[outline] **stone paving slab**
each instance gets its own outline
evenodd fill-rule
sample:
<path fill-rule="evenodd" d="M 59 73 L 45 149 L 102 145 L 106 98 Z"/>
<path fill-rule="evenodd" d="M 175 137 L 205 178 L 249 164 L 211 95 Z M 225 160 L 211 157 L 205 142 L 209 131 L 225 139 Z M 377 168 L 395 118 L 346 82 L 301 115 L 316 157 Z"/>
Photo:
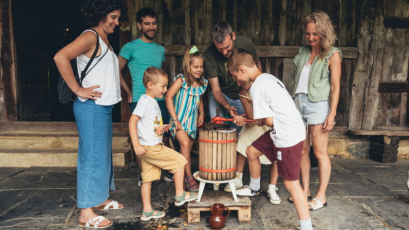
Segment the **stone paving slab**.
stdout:
<path fill-rule="evenodd" d="M 46 174 L 52 172 L 64 172 L 72 174 L 76 174 L 77 170 L 77 168 L 75 167 L 31 167 L 26 169 L 20 174 Z"/>
<path fill-rule="evenodd" d="M 17 175 L 12 178 L 7 178 L 1 181 L 0 182 L 0 188 L 3 189 L 54 189 L 58 188 L 69 189 L 76 189 L 76 174 L 64 172 L 48 172 L 50 173 L 32 174 L 21 174 Z"/>
<path fill-rule="evenodd" d="M 62 189 L 58 190 L 49 190 L 37 191 L 35 195 L 20 205 L 9 211 L 0 217 L 0 227 L 12 227 L 10 226 L 25 227 L 41 226 L 49 228 L 61 227 L 67 224 L 76 206 L 76 202 L 72 195 L 75 191 L 75 189 L 70 190 L 68 189 Z M 14 197 L 9 197 L 5 199 L 11 199 Z"/>
<path fill-rule="evenodd" d="M 387 199 L 375 198 L 368 199 L 360 198 L 355 198 L 355 200 L 363 205 L 366 209 L 380 217 L 386 223 L 391 227 L 395 229 L 409 229 L 409 199 L 401 199 L 391 198 Z"/>
<path fill-rule="evenodd" d="M 38 193 L 38 191 L 30 190 L 10 190 L 8 191 L 1 191 L 0 194 L 1 199 L 0 212 L 0 216 L 1 216 L 5 215 L 8 211 L 13 209 L 25 202 L 32 197 Z"/>
<path fill-rule="evenodd" d="M 19 173 L 25 170 L 25 168 L 12 168 L 6 167 L 8 168 L 0 168 L 0 181 L 6 178 Z"/>
<path fill-rule="evenodd" d="M 319 210 L 311 213 L 314 229 L 404 229 L 408 226 L 409 194 L 405 187 L 409 160 L 400 160 L 395 164 L 384 164 L 370 160 L 332 159 L 332 175 L 327 193 L 328 205 L 325 209 Z M 79 230 L 78 224 L 79 209 L 76 209 L 76 168 L 40 168 L 22 169 L 0 168 L 0 195 L 3 199 L 0 208 L 0 229 L 66 229 Z M 153 183 L 152 196 L 152 204 L 156 209 L 166 209 L 166 217 L 156 221 L 141 222 L 140 218 L 142 206 L 140 192 L 140 188 L 137 184 L 139 174 L 135 163 L 125 167 L 115 168 L 116 187 L 117 191 L 111 192 L 111 198 L 118 200 L 127 206 L 122 210 L 96 211 L 114 221 L 114 225 L 107 230 L 120 229 L 130 229 L 151 230 L 160 224 L 168 226 L 168 229 L 209 229 L 208 220 L 211 212 L 202 212 L 200 224 L 187 224 L 186 207 L 175 207 L 173 203 L 174 191 L 174 184 L 162 181 Z M 271 205 L 266 196 L 269 180 L 269 166 L 263 166 L 261 184 L 263 191 L 262 197 L 252 199 L 252 219 L 250 223 L 239 224 L 237 220 L 237 213 L 233 211 L 227 220 L 225 229 L 297 229 L 299 222 L 293 205 L 286 200 L 290 196 L 280 177 L 278 181 L 278 193 L 282 200 L 281 205 Z M 315 194 L 318 189 L 318 168 L 311 168 L 311 193 Z M 243 178 L 246 185 L 249 181 L 249 173 L 246 165 Z M 193 164 L 197 166 L 197 158 L 193 158 Z"/>
<path fill-rule="evenodd" d="M 331 184 L 330 183 L 329 188 L 334 191 L 338 194 L 343 197 L 372 197 L 377 196 L 382 197 L 393 196 L 393 193 L 389 190 L 385 188 L 384 187 L 372 182 L 368 182 L 366 183 L 355 183 L 335 184 Z"/>
<path fill-rule="evenodd" d="M 333 163 L 337 164 L 347 169 L 356 173 L 387 173 L 407 175 L 409 165 L 408 160 L 400 159 L 395 163 L 380 163 L 372 160 L 366 159 L 353 160 L 353 161 L 346 159 L 331 159 Z"/>
<path fill-rule="evenodd" d="M 374 173 L 369 173 L 365 174 L 361 174 L 359 175 L 386 188 L 392 191 L 407 191 L 407 188 L 404 182 L 407 180 L 407 175 L 386 174 Z M 396 183 L 400 181 L 403 183 Z"/>
<path fill-rule="evenodd" d="M 368 217 L 368 215 L 363 212 L 363 208 L 357 203 L 349 199 L 333 198 L 329 198 L 327 208 L 311 212 L 312 221 L 315 229 L 367 229 L 367 227 L 373 225 L 373 219 Z M 264 225 L 267 229 L 292 229 L 299 224 L 298 218 L 295 211 L 294 205 L 287 202 L 277 205 L 272 205 L 269 203 L 261 200 L 254 203 L 262 217 Z M 378 220 L 376 223 L 382 225 L 382 222 Z M 356 221 L 358 218 L 360 221 Z"/>

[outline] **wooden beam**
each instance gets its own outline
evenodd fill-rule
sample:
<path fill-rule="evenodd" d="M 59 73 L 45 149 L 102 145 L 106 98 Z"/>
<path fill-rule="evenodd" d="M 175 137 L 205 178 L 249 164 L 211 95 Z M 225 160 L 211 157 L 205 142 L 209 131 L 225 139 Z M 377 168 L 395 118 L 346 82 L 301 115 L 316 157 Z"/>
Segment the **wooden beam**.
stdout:
<path fill-rule="evenodd" d="M 294 57 L 298 54 L 299 46 L 256 46 L 256 50 L 259 57 L 279 57 L 290 58 Z M 180 45 L 172 45 L 168 46 L 165 46 L 167 56 L 183 56 L 188 46 Z M 354 47 L 340 47 L 343 54 L 343 58 L 350 59 L 354 59 L 358 58 L 358 48 Z M 207 49 L 208 45 L 197 45 L 200 52 L 204 52 Z"/>
<path fill-rule="evenodd" d="M 353 135 L 357 135 L 374 136 L 409 136 L 409 129 L 405 130 L 394 130 L 393 131 L 394 127 L 390 127 L 389 126 L 390 130 L 349 130 L 349 133 Z"/>
<path fill-rule="evenodd" d="M 406 83 L 398 82 L 382 82 L 384 83 L 379 83 L 378 93 L 404 93 L 408 92 L 409 88 L 407 84 Z"/>

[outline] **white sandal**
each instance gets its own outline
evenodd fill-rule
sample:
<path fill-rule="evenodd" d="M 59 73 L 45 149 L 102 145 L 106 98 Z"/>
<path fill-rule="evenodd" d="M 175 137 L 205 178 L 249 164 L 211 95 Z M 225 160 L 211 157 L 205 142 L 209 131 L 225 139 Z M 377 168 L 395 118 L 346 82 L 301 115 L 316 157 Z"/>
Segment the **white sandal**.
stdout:
<path fill-rule="evenodd" d="M 111 209 L 113 210 L 122 209 L 125 207 L 119 207 L 119 203 L 117 201 L 113 200 L 111 200 L 111 202 L 104 206 L 100 205 L 100 206 L 93 207 L 94 210 L 107 210 Z"/>
<path fill-rule="evenodd" d="M 310 211 L 315 211 L 323 208 L 327 206 L 327 202 L 324 204 L 319 200 L 317 198 L 313 198 L 312 202 L 313 200 L 315 203 L 315 204 L 311 202 L 308 203 L 311 208 Z"/>
<path fill-rule="evenodd" d="M 110 221 L 111 223 L 110 224 L 105 226 L 99 227 L 99 225 L 103 220 L 108 219 L 102 216 L 97 216 L 97 217 L 90 219 L 88 222 L 84 223 L 79 222 L 79 224 L 81 227 L 94 228 L 102 229 L 105 228 L 112 226 L 113 222 L 111 221 Z M 94 222 L 96 223 L 93 223 Z"/>

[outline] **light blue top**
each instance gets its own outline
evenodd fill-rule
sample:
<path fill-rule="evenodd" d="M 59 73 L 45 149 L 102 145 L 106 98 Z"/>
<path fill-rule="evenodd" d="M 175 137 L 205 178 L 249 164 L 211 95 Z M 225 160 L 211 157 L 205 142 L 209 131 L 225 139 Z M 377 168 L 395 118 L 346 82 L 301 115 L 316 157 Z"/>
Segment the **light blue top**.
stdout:
<path fill-rule="evenodd" d="M 155 42 L 150 43 L 146 43 L 139 39 L 135 40 L 125 44 L 120 51 L 119 55 L 128 60 L 128 65 L 132 79 L 132 93 L 133 97 L 132 101 L 137 102 L 141 95 L 145 94 L 145 88 L 143 84 L 143 75 L 146 69 L 152 66 L 161 69 L 163 63 L 165 59 L 165 48 Z M 164 100 L 163 98 L 156 100 Z"/>

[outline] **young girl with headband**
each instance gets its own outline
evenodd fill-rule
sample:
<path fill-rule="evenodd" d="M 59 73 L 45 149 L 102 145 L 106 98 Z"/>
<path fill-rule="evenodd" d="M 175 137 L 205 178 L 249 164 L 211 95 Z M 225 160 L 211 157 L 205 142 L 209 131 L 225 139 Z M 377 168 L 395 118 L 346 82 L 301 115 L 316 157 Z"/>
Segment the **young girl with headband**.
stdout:
<path fill-rule="evenodd" d="M 183 69 L 184 73 L 176 76 L 173 84 L 169 89 L 165 98 L 168 110 L 171 116 L 170 125 L 171 125 L 170 132 L 172 136 L 176 138 L 180 145 L 180 152 L 185 157 L 188 162 L 185 166 L 185 182 L 190 191 L 197 192 L 199 188 L 199 185 L 193 177 L 191 169 L 191 162 L 190 153 L 193 145 L 193 141 L 196 137 L 197 126 L 203 124 L 205 116 L 202 95 L 206 90 L 208 82 L 203 76 L 204 71 L 203 66 L 204 59 L 202 54 L 198 50 L 196 46 L 194 46 L 185 52 L 183 63 Z"/>

